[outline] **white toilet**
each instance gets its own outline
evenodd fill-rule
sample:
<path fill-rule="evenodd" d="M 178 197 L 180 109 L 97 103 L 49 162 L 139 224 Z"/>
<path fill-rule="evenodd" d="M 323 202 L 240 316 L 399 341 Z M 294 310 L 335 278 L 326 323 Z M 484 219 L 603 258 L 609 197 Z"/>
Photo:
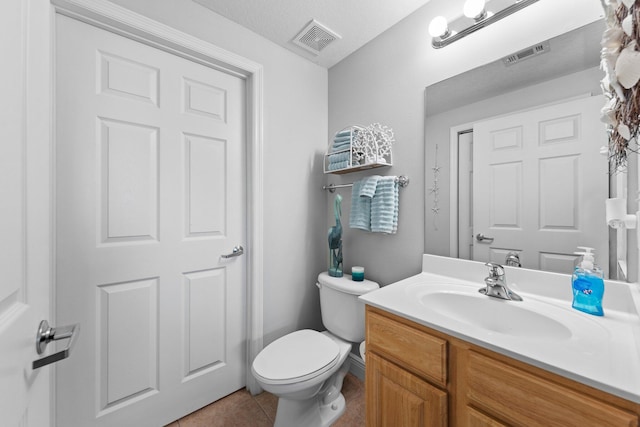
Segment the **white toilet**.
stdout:
<path fill-rule="evenodd" d="M 354 343 L 360 343 L 365 338 L 364 304 L 358 300 L 358 296 L 379 288 L 377 283 L 367 280 L 359 282 L 353 281 L 349 275 L 338 278 L 329 276 L 325 271 L 318 276 L 317 286 L 320 290 L 322 320 L 327 331 L 302 330 L 293 332 L 276 340 L 263 349 L 255 359 L 252 365 L 252 373 L 263 389 L 279 397 L 274 427 L 326 427 L 331 425 L 345 412 L 345 400 L 341 392 L 343 380 L 349 369 L 348 356 Z"/>

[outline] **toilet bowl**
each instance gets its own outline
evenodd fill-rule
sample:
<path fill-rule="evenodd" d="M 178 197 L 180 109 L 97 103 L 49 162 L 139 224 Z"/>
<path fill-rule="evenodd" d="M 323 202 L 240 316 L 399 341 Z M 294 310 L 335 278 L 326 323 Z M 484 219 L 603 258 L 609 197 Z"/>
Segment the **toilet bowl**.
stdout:
<path fill-rule="evenodd" d="M 359 350 L 360 356 L 365 364 L 366 362 L 366 342 L 364 341 L 362 341 L 359 346 Z"/>
<path fill-rule="evenodd" d="M 319 332 L 311 330 L 301 330 L 289 334 L 270 344 L 256 358 L 252 366 L 252 373 L 263 389 L 279 397 L 275 426 L 328 426 L 345 412 L 345 402 L 340 393 L 342 380 L 348 371 L 349 365 L 346 361 L 351 349 L 351 344 L 336 337 L 327 332 Z"/>
<path fill-rule="evenodd" d="M 326 427 L 331 425 L 344 413 L 346 405 L 341 390 L 344 377 L 349 370 L 350 363 L 348 357 L 354 343 L 359 344 L 364 338 L 364 304 L 358 300 L 358 296 L 379 288 L 378 284 L 372 281 L 354 282 L 348 274 L 339 279 L 330 276 L 325 272 L 318 276 L 323 324 L 328 330 L 321 332 L 308 329 L 296 331 L 277 339 L 262 350 L 255 359 L 252 365 L 252 373 L 263 389 L 277 396 L 278 400 L 275 427 L 301 426 L 310 427 Z"/>

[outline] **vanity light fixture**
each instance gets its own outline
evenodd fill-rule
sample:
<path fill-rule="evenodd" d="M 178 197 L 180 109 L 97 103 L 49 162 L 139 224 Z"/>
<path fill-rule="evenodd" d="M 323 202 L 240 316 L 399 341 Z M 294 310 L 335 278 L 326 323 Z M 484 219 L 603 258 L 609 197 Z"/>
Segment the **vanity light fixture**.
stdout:
<path fill-rule="evenodd" d="M 431 22 L 429 26 L 429 31 L 430 35 L 434 38 L 440 38 L 445 39 L 451 35 L 450 30 L 449 32 L 448 24 L 446 20 L 443 16 L 436 16 Z"/>
<path fill-rule="evenodd" d="M 441 48 L 450 44 L 472 33 L 514 13 L 538 1 L 539 0 L 466 0 L 463 9 L 463 15 L 455 19 L 450 23 L 442 16 L 438 16 L 433 19 L 429 26 L 429 33 L 432 37 L 432 46 L 435 48 Z"/>
<path fill-rule="evenodd" d="M 488 16 L 485 6 L 486 6 L 486 0 L 466 0 L 463 9 L 463 13 L 466 17 L 474 19 L 475 22 L 478 22 L 484 19 Z"/>

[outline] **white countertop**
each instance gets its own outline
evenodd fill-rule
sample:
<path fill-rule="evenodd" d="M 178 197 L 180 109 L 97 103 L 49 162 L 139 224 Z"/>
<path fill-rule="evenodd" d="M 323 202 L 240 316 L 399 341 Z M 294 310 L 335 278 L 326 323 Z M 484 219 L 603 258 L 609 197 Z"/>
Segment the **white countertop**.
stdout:
<path fill-rule="evenodd" d="M 488 270 L 482 263 L 424 254 L 422 273 L 389 285 L 359 297 L 364 303 L 377 307 L 436 330 L 632 401 L 640 404 L 640 293 L 639 285 L 605 280 L 605 295 L 603 301 L 604 317 L 594 316 L 571 309 L 572 297 L 570 275 L 505 267 L 507 285 L 524 298 L 522 302 L 496 300 L 503 304 L 519 304 L 527 310 L 543 314 L 568 326 L 572 333 L 570 338 L 551 339 L 545 336 L 544 328 L 534 331 L 529 323 L 526 328 L 536 332 L 523 336 L 492 331 L 445 313 L 425 307 L 420 299 L 428 298 L 431 290 L 462 293 L 475 297 L 490 298 L 476 292 L 482 287 Z"/>

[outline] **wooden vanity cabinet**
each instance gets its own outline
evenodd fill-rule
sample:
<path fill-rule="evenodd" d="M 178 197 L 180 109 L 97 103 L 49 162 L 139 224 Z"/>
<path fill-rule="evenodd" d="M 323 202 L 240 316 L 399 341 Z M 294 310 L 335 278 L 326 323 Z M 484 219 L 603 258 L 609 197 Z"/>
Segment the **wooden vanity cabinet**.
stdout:
<path fill-rule="evenodd" d="M 366 312 L 366 423 L 368 427 L 455 426 L 489 427 L 516 426 L 566 427 L 571 426 L 639 426 L 640 405 L 455 338 L 379 309 L 367 305 Z"/>
<path fill-rule="evenodd" d="M 447 426 L 448 410 L 446 384 L 446 340 L 432 336 L 401 322 L 394 321 L 375 312 L 367 310 L 366 333 L 366 411 L 367 425 L 372 427 L 395 426 Z"/>
<path fill-rule="evenodd" d="M 371 393 L 367 397 L 367 426 L 447 426 L 447 393 L 426 381 L 388 361 L 374 353 L 367 355 L 367 370 L 371 366 L 370 373 L 366 380 L 371 389 Z"/>

